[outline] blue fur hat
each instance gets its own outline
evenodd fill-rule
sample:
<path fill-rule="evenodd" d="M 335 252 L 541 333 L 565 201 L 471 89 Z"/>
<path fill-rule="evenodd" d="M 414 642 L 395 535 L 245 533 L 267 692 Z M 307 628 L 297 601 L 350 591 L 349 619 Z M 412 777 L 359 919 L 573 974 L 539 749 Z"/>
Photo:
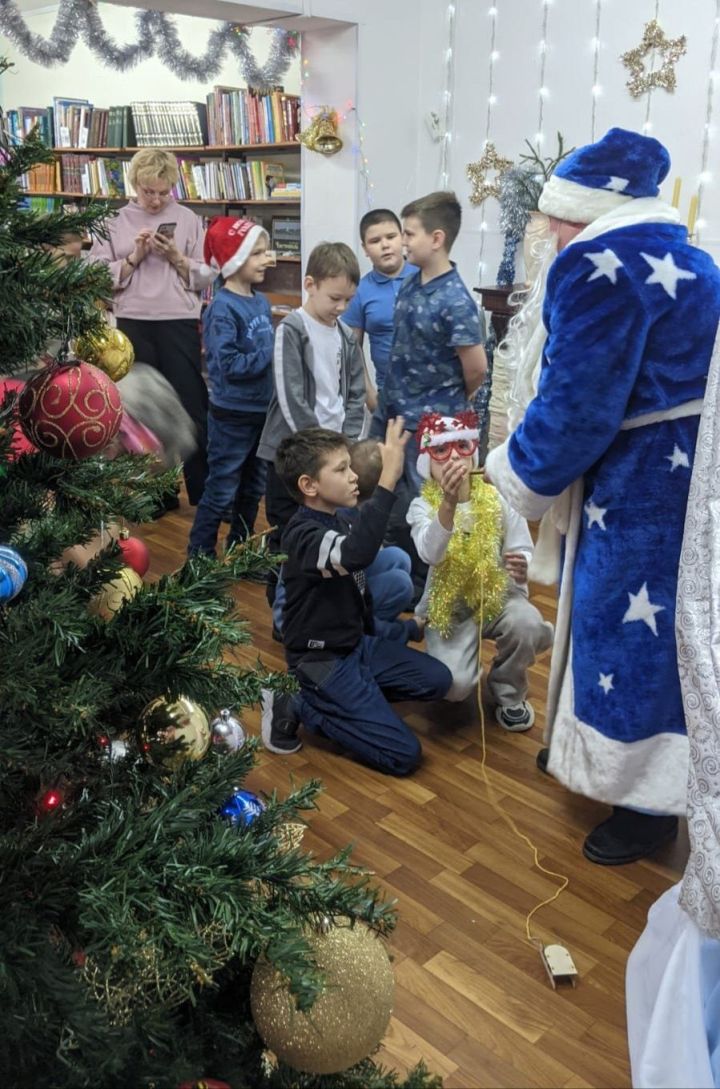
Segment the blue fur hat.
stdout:
<path fill-rule="evenodd" d="M 619 128 L 612 128 L 597 142 L 578 148 L 562 161 L 543 188 L 539 203 L 540 211 L 556 218 L 579 223 L 589 223 L 629 200 L 658 196 L 660 183 L 667 175 L 670 165 L 669 153 L 661 143 L 653 138 Z"/>

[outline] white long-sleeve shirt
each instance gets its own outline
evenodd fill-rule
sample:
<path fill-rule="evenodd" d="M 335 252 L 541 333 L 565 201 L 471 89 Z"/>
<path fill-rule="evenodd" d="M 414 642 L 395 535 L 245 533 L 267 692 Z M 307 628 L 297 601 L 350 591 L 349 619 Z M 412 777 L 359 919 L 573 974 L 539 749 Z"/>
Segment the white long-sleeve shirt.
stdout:
<path fill-rule="evenodd" d="M 472 505 L 470 501 L 458 503 L 456 507 L 453 530 L 447 530 L 441 525 L 438 516 L 423 497 L 417 497 L 411 503 L 407 513 L 407 521 L 411 528 L 411 534 L 420 559 L 430 567 L 423 597 L 416 609 L 417 615 L 425 615 L 433 568 L 444 560 L 453 532 L 471 529 Z M 499 494 L 502 522 L 502 529 L 498 555 L 499 563 L 506 553 L 522 553 L 530 561 L 534 548 L 527 521 L 510 507 L 508 503 Z M 527 583 L 517 587 L 527 594 Z"/>

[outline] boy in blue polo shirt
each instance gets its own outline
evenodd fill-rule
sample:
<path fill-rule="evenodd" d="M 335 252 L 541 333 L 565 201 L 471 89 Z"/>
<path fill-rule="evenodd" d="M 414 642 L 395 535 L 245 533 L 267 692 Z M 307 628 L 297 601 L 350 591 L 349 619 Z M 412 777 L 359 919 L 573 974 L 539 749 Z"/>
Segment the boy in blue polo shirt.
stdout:
<path fill-rule="evenodd" d="M 384 435 L 387 419 L 403 415 L 406 429 L 414 433 L 421 417 L 430 412 L 452 417 L 472 406 L 468 404 L 484 380 L 487 368 L 477 306 L 448 256 L 461 226 L 461 206 L 453 192 L 438 190 L 403 207 L 403 240 L 408 258 L 419 270 L 404 279 L 398 294 L 394 315 L 394 328 L 388 368 L 369 432 L 374 438 Z M 410 503 L 419 493 L 422 484 L 412 458 L 406 458 L 404 473 L 396 489 L 397 498 L 386 541 L 401 546 L 411 557 L 413 578 L 419 594 L 424 587 L 426 568 L 419 559 L 404 519 Z"/>
<path fill-rule="evenodd" d="M 401 223 L 395 213 L 387 209 L 372 209 L 361 218 L 359 230 L 363 249 L 374 267 L 361 279 L 356 293 L 343 318 L 343 322 L 353 329 L 361 346 L 366 332 L 370 342 L 370 354 L 375 370 L 375 385 L 378 390 L 382 389 L 388 364 L 393 334 L 393 316 L 398 293 L 406 278 L 418 269 L 404 259 Z"/>

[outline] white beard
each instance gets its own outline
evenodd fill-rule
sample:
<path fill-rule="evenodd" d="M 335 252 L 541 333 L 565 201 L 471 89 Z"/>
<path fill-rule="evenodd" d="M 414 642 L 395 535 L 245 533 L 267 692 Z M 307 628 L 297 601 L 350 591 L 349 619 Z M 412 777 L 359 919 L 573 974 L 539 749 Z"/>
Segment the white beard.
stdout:
<path fill-rule="evenodd" d="M 546 332 L 542 320 L 542 314 L 548 274 L 557 254 L 557 237 L 553 235 L 537 242 L 533 245 L 533 256 L 538 260 L 536 276 L 528 291 L 518 293 L 508 299 L 511 305 L 524 299 L 523 305 L 517 314 L 511 319 L 506 336 L 496 351 L 501 358 L 505 368 L 507 389 L 507 411 L 509 431 L 513 432 L 522 419 L 526 409 L 536 392 Z"/>

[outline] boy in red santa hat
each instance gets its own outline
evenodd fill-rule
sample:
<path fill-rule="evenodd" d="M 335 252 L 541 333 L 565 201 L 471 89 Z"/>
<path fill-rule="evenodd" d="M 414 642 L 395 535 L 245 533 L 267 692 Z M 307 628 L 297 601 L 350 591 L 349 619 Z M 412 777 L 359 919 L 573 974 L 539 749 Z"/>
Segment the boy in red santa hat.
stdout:
<path fill-rule="evenodd" d="M 419 421 L 417 473 L 425 481 L 420 496 L 410 504 L 407 516 L 415 546 L 421 559 L 430 566 L 425 592 L 416 612 L 427 617 L 426 642 L 428 652 L 449 667 L 454 680 L 446 699 L 460 702 L 478 688 L 481 638 L 494 639 L 497 654 L 488 676 L 488 687 L 497 704 L 496 721 L 506 730 L 516 732 L 531 729 L 535 713 L 527 698 L 527 671 L 537 656 L 552 645 L 553 627 L 528 600 L 527 568 L 534 549 L 526 521 L 512 510 L 495 489 L 471 471 L 477 466 L 479 433 L 474 412 L 465 412 L 451 418 L 433 412 Z"/>
<path fill-rule="evenodd" d="M 203 316 L 203 338 L 210 384 L 208 427 L 208 475 L 189 539 L 188 553 L 215 554 L 218 531 L 227 508 L 234 510 L 226 544 L 230 545 L 251 535 L 265 483 L 265 466 L 256 454 L 272 391 L 272 371 L 273 329 L 269 302 L 254 289 L 263 282 L 269 262 L 267 232 L 259 225 L 247 219 L 222 216 L 213 218 L 205 235 L 205 261 L 219 270 L 224 282 Z"/>

